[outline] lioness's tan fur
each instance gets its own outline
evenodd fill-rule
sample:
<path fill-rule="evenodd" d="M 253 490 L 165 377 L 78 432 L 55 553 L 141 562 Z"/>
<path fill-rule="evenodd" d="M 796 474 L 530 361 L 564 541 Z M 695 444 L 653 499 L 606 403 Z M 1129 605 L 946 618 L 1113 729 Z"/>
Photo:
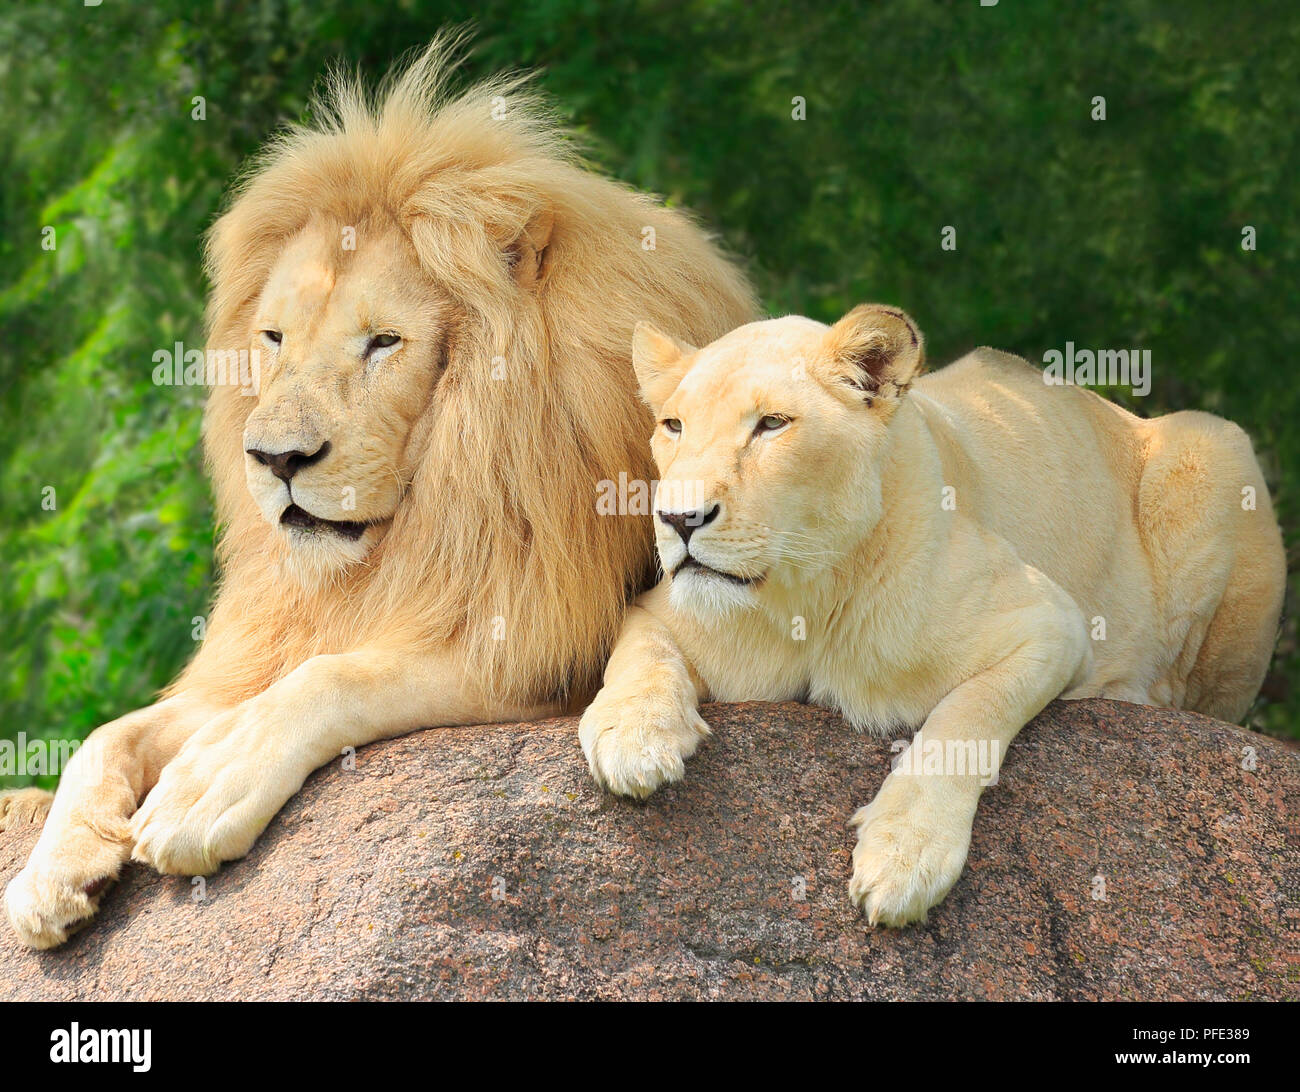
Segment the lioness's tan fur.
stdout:
<path fill-rule="evenodd" d="M 891 308 L 862 307 L 831 328 L 798 317 L 754 323 L 697 352 L 645 326 L 637 331 L 635 360 L 645 396 L 660 419 L 652 443 L 660 471 L 657 533 L 665 580 L 629 612 L 600 694 L 581 720 L 580 737 L 597 781 L 617 792 L 642 796 L 676 777 L 708 729 L 696 711 L 699 700 L 799 699 L 829 704 L 858 726 L 879 732 L 922 729 L 912 745 L 914 764 L 888 776 L 875 800 L 861 811 L 850 892 L 872 921 L 898 925 L 921 917 L 955 883 L 966 858 L 976 801 L 1017 731 L 1053 697 L 1105 696 L 1241 719 L 1258 692 L 1275 640 L 1286 574 L 1280 532 L 1249 439 L 1235 424 L 1192 411 L 1145 421 L 1081 388 L 1046 386 L 1043 374 L 1015 357 L 983 349 L 932 375 L 919 377 L 923 343 L 911 319 Z M 988 754 L 991 769 L 922 768 L 937 744 L 949 756 Z"/>
<path fill-rule="evenodd" d="M 652 542 L 645 519 L 597 515 L 598 482 L 651 476 L 643 438 L 650 421 L 637 396 L 628 352 L 634 322 L 648 318 L 687 337 L 710 339 L 756 314 L 745 280 L 689 218 L 584 168 L 562 131 L 520 78 L 496 79 L 454 97 L 445 90 L 455 51 L 442 41 L 371 98 L 355 80 L 333 79 L 313 125 L 291 127 L 257 160 L 208 238 L 209 346 L 265 353 L 260 397 L 250 399 L 233 384 L 212 390 L 205 415 L 205 446 L 221 529 L 222 584 L 202 648 L 161 702 L 97 730 L 68 767 L 34 855 L 6 892 L 7 915 L 23 942 L 49 948 L 90 915 L 129 854 L 166 872 L 201 873 L 242 854 L 311 770 L 350 747 L 422 726 L 521 718 L 593 689 L 628 600 L 652 573 Z M 322 520 L 366 525 L 356 540 L 278 524 L 288 494 L 264 458 L 298 450 L 315 460 L 293 479 L 294 500 Z M 391 329 L 401 338 L 372 357 L 373 334 Z M 0 817 L 32 812 L 27 796 Z"/>

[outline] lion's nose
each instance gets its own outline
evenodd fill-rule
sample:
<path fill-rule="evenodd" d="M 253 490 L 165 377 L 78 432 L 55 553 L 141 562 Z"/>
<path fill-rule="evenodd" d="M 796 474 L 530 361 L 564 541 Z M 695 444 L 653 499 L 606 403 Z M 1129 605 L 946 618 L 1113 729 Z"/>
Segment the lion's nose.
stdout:
<path fill-rule="evenodd" d="M 275 476 L 288 483 L 298 471 L 323 459 L 330 451 L 330 444 L 327 440 L 316 451 L 311 453 L 295 450 L 278 453 L 271 453 L 256 449 L 246 449 L 248 454 L 270 469 Z"/>
<path fill-rule="evenodd" d="M 710 508 L 679 512 L 657 511 L 657 516 L 664 523 L 674 528 L 682 539 L 685 546 L 689 544 L 689 540 L 695 529 L 713 522 L 720 512 L 720 504 L 714 504 Z"/>

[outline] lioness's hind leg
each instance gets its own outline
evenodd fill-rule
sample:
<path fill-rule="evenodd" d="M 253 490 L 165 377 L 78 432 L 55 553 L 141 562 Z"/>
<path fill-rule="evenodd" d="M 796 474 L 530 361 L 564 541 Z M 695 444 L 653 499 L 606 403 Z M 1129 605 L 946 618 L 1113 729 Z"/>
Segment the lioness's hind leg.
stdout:
<path fill-rule="evenodd" d="M 1204 413 L 1184 412 L 1156 420 L 1139 495 L 1139 525 L 1157 577 L 1165 631 L 1175 646 L 1161 702 L 1238 723 L 1245 716 L 1261 685 L 1273 652 L 1286 581 L 1285 551 L 1268 490 L 1248 436 L 1237 426 Z"/>
<path fill-rule="evenodd" d="M 0 792 L 0 832 L 25 826 L 43 824 L 54 797 L 53 793 L 38 788 L 30 787 Z"/>
<path fill-rule="evenodd" d="M 1240 549 L 1223 599 L 1212 618 L 1187 684 L 1185 707 L 1231 723 L 1241 723 L 1262 686 L 1276 644 L 1286 576 L 1285 557 L 1280 535 L 1274 526 L 1270 533 L 1261 527 L 1256 536 L 1258 540 Z"/>

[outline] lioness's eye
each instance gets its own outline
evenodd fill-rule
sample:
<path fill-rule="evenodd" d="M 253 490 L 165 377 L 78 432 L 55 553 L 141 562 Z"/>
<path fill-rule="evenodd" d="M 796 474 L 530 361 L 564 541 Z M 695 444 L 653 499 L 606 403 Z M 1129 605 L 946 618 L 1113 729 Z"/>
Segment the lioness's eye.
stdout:
<path fill-rule="evenodd" d="M 260 332 L 262 336 L 275 345 L 279 345 L 282 341 L 282 332 L 274 330 L 264 330 Z"/>
<path fill-rule="evenodd" d="M 769 414 L 760 418 L 755 428 L 755 433 L 772 432 L 778 431 L 783 428 L 789 423 L 789 419 L 779 415 Z"/>
<path fill-rule="evenodd" d="M 392 333 L 386 333 L 371 337 L 367 345 L 364 356 L 368 357 L 377 350 L 391 347 L 397 345 L 401 340 L 400 336 Z"/>
<path fill-rule="evenodd" d="M 674 435 L 682 433 L 682 425 L 679 419 L 664 419 L 661 423 L 665 430 Z"/>

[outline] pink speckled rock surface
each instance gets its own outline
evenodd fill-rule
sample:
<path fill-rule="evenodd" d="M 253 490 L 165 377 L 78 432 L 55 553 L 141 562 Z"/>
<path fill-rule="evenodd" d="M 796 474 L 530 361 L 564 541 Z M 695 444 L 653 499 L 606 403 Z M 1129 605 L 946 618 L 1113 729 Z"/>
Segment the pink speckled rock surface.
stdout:
<path fill-rule="evenodd" d="M 1300 997 L 1294 818 L 1300 755 L 1275 741 L 1201 717 L 1105 701 L 1054 704 L 1021 733 L 977 817 L 967 873 L 925 925 L 898 932 L 869 929 L 847 901 L 853 810 L 869 801 L 889 769 L 889 743 L 856 735 L 828 712 L 792 704 L 705 707 L 716 735 L 688 765 L 688 779 L 640 804 L 602 795 L 591 785 L 572 721 L 434 730 L 362 749 L 351 772 L 336 764 L 315 774 L 246 858 L 209 877 L 202 901 L 190 882 L 129 867 L 94 925 L 54 953 L 31 953 L 0 926 L 0 997 L 11 999 L 534 998 L 728 998 L 1219 999 Z M 36 840 L 29 830 L 0 834 L 0 882 L 8 883 Z"/>

